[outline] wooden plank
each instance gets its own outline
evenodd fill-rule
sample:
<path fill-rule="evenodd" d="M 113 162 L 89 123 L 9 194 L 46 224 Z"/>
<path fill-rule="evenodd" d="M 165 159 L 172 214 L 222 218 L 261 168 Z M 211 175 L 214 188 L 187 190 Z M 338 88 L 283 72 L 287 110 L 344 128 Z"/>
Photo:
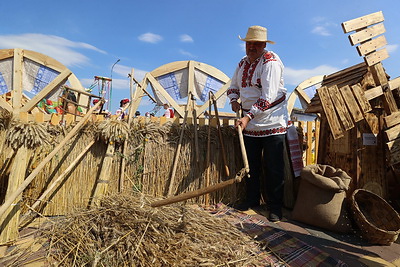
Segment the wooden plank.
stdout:
<path fill-rule="evenodd" d="M 371 66 L 380 62 L 388 58 L 389 56 L 389 55 L 386 48 L 382 48 L 384 49 L 379 50 L 364 57 L 364 60 L 368 66 Z"/>
<path fill-rule="evenodd" d="M 398 124 L 390 128 L 385 130 L 385 134 L 388 142 L 395 140 L 399 137 L 400 137 L 400 124 Z"/>
<path fill-rule="evenodd" d="M 352 92 L 351 88 L 348 85 L 341 88 L 340 87 L 340 92 L 349 111 L 355 123 L 356 122 L 363 120 L 364 118 L 363 114 Z"/>
<path fill-rule="evenodd" d="M 393 91 L 389 89 L 389 84 L 384 84 L 386 85 L 382 86 L 383 92 L 383 96 L 382 94 L 383 100 L 383 105 L 386 113 L 389 115 L 393 113 L 398 111 L 398 109 L 396 101 L 392 92 Z"/>
<path fill-rule="evenodd" d="M 400 150 L 396 150 L 398 151 L 395 151 L 391 153 L 390 152 L 389 159 L 389 166 L 392 166 L 400 162 Z"/>
<path fill-rule="evenodd" d="M 385 33 L 385 28 L 383 24 L 380 24 L 373 26 L 364 30 L 357 32 L 348 36 L 350 41 L 351 45 L 355 45 L 366 41 L 371 39 L 381 34 Z"/>
<path fill-rule="evenodd" d="M 364 92 L 359 84 L 356 84 L 351 87 L 351 88 L 356 99 L 361 108 L 361 109 L 364 114 L 372 110 L 372 108 L 368 100 L 365 98 L 364 93 Z"/>
<path fill-rule="evenodd" d="M 354 127 L 354 124 L 352 120 L 351 116 L 346 107 L 345 102 L 336 85 L 335 86 L 329 87 L 328 90 L 330 96 L 337 113 L 340 119 L 345 130 L 347 131 Z"/>
<path fill-rule="evenodd" d="M 395 78 L 391 80 L 388 82 L 389 84 L 390 89 L 393 90 L 399 88 L 400 88 L 400 77 L 396 77 L 398 78 Z"/>
<path fill-rule="evenodd" d="M 379 23 L 384 21 L 384 17 L 382 11 L 379 11 L 368 15 L 357 18 L 343 22 L 342 26 L 344 33 L 346 33 L 364 28 L 374 24 Z"/>
<path fill-rule="evenodd" d="M 367 100 L 371 100 L 382 95 L 383 93 L 382 86 L 378 86 L 364 91 L 364 96 Z"/>
<path fill-rule="evenodd" d="M 387 44 L 387 41 L 384 35 L 381 35 L 376 38 L 359 45 L 359 46 L 356 47 L 358 52 L 360 56 L 363 56 L 368 54 L 379 49 Z"/>
<path fill-rule="evenodd" d="M 337 139 L 344 136 L 343 131 L 340 125 L 339 120 L 336 115 L 334 106 L 331 100 L 329 95 L 328 88 L 324 86 L 318 89 L 317 90 L 319 96 L 321 100 L 321 103 L 327 119 L 330 128 L 334 139 Z"/>
<path fill-rule="evenodd" d="M 364 95 L 367 100 L 370 100 L 378 97 L 379 96 L 383 95 L 383 89 L 381 85 L 378 86 L 364 91 Z M 390 90 L 398 89 L 400 86 L 400 77 L 398 77 L 394 79 L 389 81 L 389 86 Z"/>
<path fill-rule="evenodd" d="M 384 122 L 387 128 L 388 126 L 388 128 L 392 127 L 397 124 L 400 124 L 400 111 L 396 111 L 398 112 L 393 112 L 393 113 L 389 115 L 384 117 Z"/>
<path fill-rule="evenodd" d="M 2 60 L 13 57 L 14 55 L 14 49 L 1 49 L 0 52 L 0 60 Z"/>

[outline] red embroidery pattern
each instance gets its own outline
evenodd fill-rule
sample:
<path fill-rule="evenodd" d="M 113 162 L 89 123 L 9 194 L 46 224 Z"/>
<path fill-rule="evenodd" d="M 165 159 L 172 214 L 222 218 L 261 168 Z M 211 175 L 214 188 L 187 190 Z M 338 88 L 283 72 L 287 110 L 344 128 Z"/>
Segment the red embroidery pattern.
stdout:
<path fill-rule="evenodd" d="M 277 60 L 276 56 L 272 53 L 270 52 L 268 52 L 264 54 L 263 59 L 263 64 L 265 64 L 271 61 L 277 61 Z"/>
<path fill-rule="evenodd" d="M 252 118 L 250 119 L 254 119 L 254 117 L 255 117 L 253 113 L 249 112 L 246 114 L 248 115 Z"/>
<path fill-rule="evenodd" d="M 281 133 L 285 133 L 287 132 L 287 128 L 285 127 L 281 127 L 279 128 L 275 128 L 266 130 L 258 131 L 250 131 L 244 130 L 243 133 L 248 135 L 256 137 L 265 136 Z"/>
<path fill-rule="evenodd" d="M 257 65 L 260 60 L 259 58 L 256 60 L 251 64 L 247 61 L 244 62 L 245 65 L 244 66 L 242 76 L 242 87 L 249 87 L 253 86 L 252 82 L 251 82 Z M 261 82 L 260 83 L 261 85 Z"/>
<path fill-rule="evenodd" d="M 285 100 L 285 95 L 284 95 L 278 99 L 270 104 L 267 100 L 260 98 L 257 101 L 254 105 L 254 106 L 262 111 L 264 111 L 274 106 L 275 106 Z"/>
<path fill-rule="evenodd" d="M 232 88 L 227 90 L 227 95 L 234 94 L 238 95 L 239 97 L 240 95 L 240 90 L 235 88 Z"/>

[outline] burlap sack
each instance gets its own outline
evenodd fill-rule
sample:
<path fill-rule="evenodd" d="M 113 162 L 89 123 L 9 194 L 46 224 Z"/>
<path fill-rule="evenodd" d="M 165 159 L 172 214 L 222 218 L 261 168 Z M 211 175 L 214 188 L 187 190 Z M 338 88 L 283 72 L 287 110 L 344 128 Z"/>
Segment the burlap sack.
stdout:
<path fill-rule="evenodd" d="M 336 169 L 328 165 L 323 165 L 317 164 L 304 167 L 301 173 L 301 179 L 298 194 L 295 205 L 292 212 L 292 219 L 311 225 L 326 229 L 334 232 L 345 233 L 352 231 L 351 222 L 348 214 L 346 198 L 346 191 L 348 190 L 351 179 L 345 172 L 340 169 Z"/>

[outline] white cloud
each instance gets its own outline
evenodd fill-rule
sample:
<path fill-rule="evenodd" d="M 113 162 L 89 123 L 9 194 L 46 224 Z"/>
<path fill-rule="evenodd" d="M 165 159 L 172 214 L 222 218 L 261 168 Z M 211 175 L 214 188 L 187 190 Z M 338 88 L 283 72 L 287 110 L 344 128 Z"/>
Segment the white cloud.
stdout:
<path fill-rule="evenodd" d="M 396 51 L 398 47 L 398 45 L 396 44 L 392 45 L 386 45 L 386 48 L 389 54 Z"/>
<path fill-rule="evenodd" d="M 325 65 L 321 65 L 317 67 L 312 69 L 294 69 L 289 67 L 285 67 L 284 75 L 285 83 L 291 85 L 297 86 L 298 85 L 302 82 L 312 77 L 320 75 L 328 75 L 338 71 L 339 69 L 336 68 L 331 66 Z"/>
<path fill-rule="evenodd" d="M 311 32 L 318 35 L 326 36 L 330 36 L 331 34 L 328 29 L 324 26 L 316 26 L 316 28 L 315 26 Z"/>
<path fill-rule="evenodd" d="M 181 54 L 188 57 L 195 58 L 196 56 L 192 54 L 191 53 L 181 49 L 179 50 L 180 54 Z"/>
<path fill-rule="evenodd" d="M 180 41 L 183 42 L 194 42 L 193 38 L 189 35 L 187 34 L 182 34 L 180 37 Z"/>
<path fill-rule="evenodd" d="M 315 17 L 311 19 L 311 20 L 314 25 L 313 29 L 310 31 L 314 34 L 324 36 L 331 36 L 331 29 L 337 27 L 337 24 L 331 22 L 326 19 L 328 18 L 322 17 Z"/>
<path fill-rule="evenodd" d="M 115 65 L 114 72 L 118 74 L 123 77 L 128 77 L 128 74 L 130 74 L 132 69 L 132 67 L 123 65 Z M 133 74 L 135 79 L 140 82 L 148 71 L 133 68 L 134 72 Z"/>
<path fill-rule="evenodd" d="M 139 36 L 138 39 L 141 41 L 150 43 L 154 43 L 154 44 L 159 42 L 163 40 L 162 36 L 152 33 L 148 32 L 150 33 L 146 33 Z"/>
<path fill-rule="evenodd" d="M 14 35 L 0 35 L 0 49 L 20 48 L 37 52 L 42 53 L 57 60 L 68 67 L 86 65 L 90 60 L 85 55 L 72 49 L 89 49 L 104 54 L 108 53 L 89 44 L 81 42 L 75 42 L 58 36 L 32 33 L 26 33 L 28 34 Z"/>

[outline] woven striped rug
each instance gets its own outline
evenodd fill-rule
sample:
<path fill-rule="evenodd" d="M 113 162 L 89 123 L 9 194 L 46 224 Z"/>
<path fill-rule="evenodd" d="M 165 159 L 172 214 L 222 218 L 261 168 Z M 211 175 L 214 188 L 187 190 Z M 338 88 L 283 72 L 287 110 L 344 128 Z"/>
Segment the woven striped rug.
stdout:
<path fill-rule="evenodd" d="M 287 233 L 286 231 L 270 226 L 268 221 L 261 220 L 255 216 L 246 214 L 229 207 L 223 204 L 219 204 L 214 207 L 205 209 L 212 215 L 218 217 L 223 218 L 243 232 L 251 236 L 261 244 L 259 256 L 263 258 L 265 262 L 265 266 L 289 266 L 293 267 L 308 266 L 319 266 L 328 267 L 333 266 L 342 267 L 349 266 L 345 263 L 332 257 L 328 254 L 315 247 L 309 245 Z"/>

